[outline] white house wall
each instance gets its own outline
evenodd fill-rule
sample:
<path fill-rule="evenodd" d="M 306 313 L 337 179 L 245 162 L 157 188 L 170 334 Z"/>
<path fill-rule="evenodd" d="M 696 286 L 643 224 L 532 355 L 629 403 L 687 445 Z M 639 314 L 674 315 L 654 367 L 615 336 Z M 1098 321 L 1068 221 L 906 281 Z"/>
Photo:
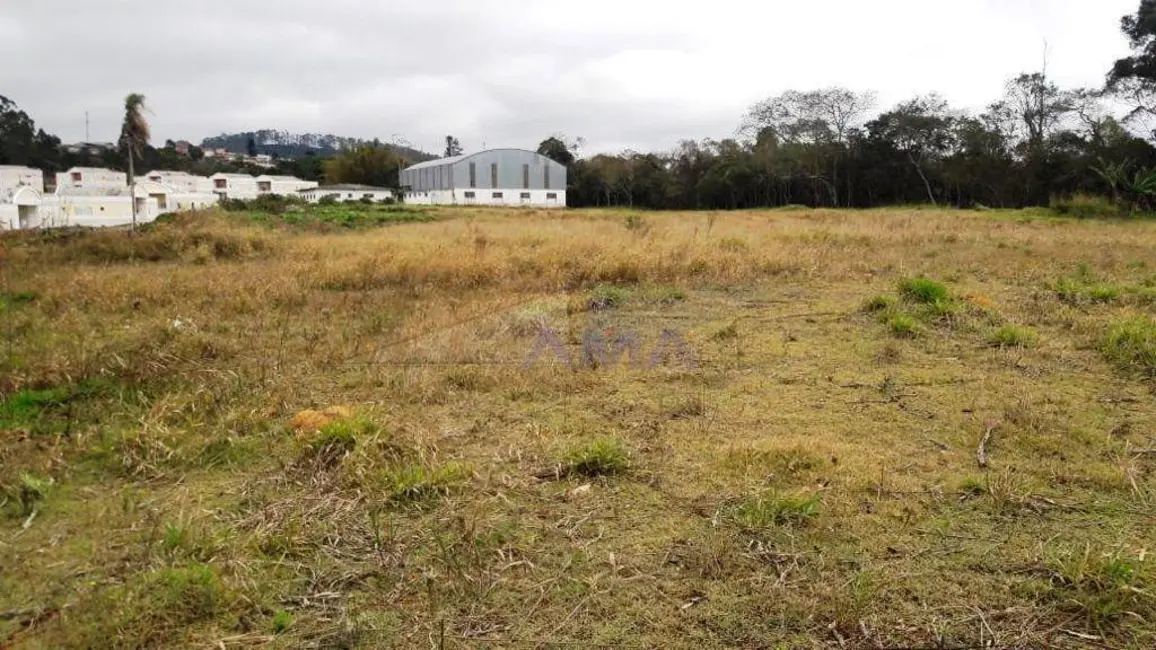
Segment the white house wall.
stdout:
<path fill-rule="evenodd" d="M 81 197 L 49 196 L 44 199 L 39 208 L 40 223 L 27 225 L 26 227 L 109 227 L 130 225 L 133 220 L 132 205 L 128 196 L 85 196 Z M 140 206 L 137 217 L 137 224 L 153 222 L 160 213 L 156 200 L 152 199 L 138 199 Z"/>
<path fill-rule="evenodd" d="M 372 201 L 377 202 L 388 200 L 393 198 L 393 192 L 388 190 L 370 191 L 327 190 L 323 188 L 315 188 L 298 194 L 309 203 L 316 203 L 328 196 L 333 196 L 336 201 L 341 202 L 354 202 L 359 201 L 364 197 L 369 197 Z"/>
<path fill-rule="evenodd" d="M 126 187 L 128 183 L 126 174 L 112 170 L 95 168 L 73 168 L 67 171 L 56 174 L 56 188 L 67 187 L 104 188 Z M 81 178 L 78 182 L 71 177 L 75 173 L 81 173 Z"/>
<path fill-rule="evenodd" d="M 19 219 L 19 210 L 17 205 L 5 203 L 0 203 L 0 230 L 14 230 L 20 228 Z"/>
<path fill-rule="evenodd" d="M 11 166 L 0 166 L 0 203 L 7 202 L 16 191 L 25 186 L 32 187 L 42 193 L 44 189 L 43 173 L 39 170 L 25 167 Z"/>
<path fill-rule="evenodd" d="M 454 190 L 435 190 L 427 192 L 411 192 L 406 194 L 406 203 L 416 205 L 467 205 L 546 208 L 566 208 L 566 192 L 562 190 L 487 189 L 456 189 Z M 494 194 L 501 194 L 500 198 Z"/>

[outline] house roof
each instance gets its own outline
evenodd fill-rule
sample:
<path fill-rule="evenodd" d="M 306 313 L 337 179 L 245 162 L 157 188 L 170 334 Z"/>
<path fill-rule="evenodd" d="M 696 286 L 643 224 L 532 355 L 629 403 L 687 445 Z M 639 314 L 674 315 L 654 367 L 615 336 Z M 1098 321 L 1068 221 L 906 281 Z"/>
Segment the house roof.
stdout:
<path fill-rule="evenodd" d="M 315 191 L 319 192 L 332 191 L 344 191 L 351 192 L 355 191 L 368 192 L 388 192 L 392 190 L 386 188 L 366 185 L 354 184 L 338 184 L 336 185 L 321 186 L 299 190 L 301 192 L 310 192 Z"/>
<path fill-rule="evenodd" d="M 256 177 L 247 174 L 233 173 L 217 173 L 208 178 L 244 179 L 256 180 Z"/>
<path fill-rule="evenodd" d="M 446 165 L 451 165 L 477 154 L 470 154 L 468 155 L 463 155 L 441 158 L 416 164 L 406 168 L 406 171 L 413 170 L 417 170 Z"/>
<path fill-rule="evenodd" d="M 301 179 L 293 176 L 283 175 L 262 175 L 256 178 L 265 179 L 279 181 L 285 181 L 308 182 Z"/>
<path fill-rule="evenodd" d="M 25 166 L 17 165 L 0 165 L 0 170 L 10 170 L 31 171 L 38 172 L 41 170 L 34 168 Z"/>
<path fill-rule="evenodd" d="M 182 171 L 153 170 L 141 176 L 160 175 L 168 177 L 175 177 L 204 178 L 184 171 Z"/>
<path fill-rule="evenodd" d="M 523 148 L 502 148 L 488 149 L 468 154 L 437 159 L 416 164 L 406 168 L 406 171 L 423 169 L 455 164 L 464 160 L 486 153 L 497 151 L 519 151 L 539 156 L 543 155 Z"/>
<path fill-rule="evenodd" d="M 115 174 L 125 175 L 126 173 L 115 170 L 105 168 L 89 167 L 74 167 L 69 169 L 66 173 L 81 172 L 105 172 Z"/>
<path fill-rule="evenodd" d="M 85 187 L 61 186 L 56 189 L 56 196 L 75 197 L 99 197 L 103 196 L 112 197 L 125 197 L 129 196 L 129 189 L 127 186 L 121 187 Z"/>

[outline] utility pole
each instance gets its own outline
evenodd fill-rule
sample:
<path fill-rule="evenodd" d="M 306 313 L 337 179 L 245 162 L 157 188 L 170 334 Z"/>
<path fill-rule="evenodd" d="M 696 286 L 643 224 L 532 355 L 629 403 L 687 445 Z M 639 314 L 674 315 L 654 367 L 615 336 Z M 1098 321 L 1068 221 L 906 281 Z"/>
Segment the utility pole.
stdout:
<path fill-rule="evenodd" d="M 85 127 L 86 131 L 85 140 L 86 143 L 91 141 L 90 134 L 90 127 L 89 112 L 85 110 Z"/>

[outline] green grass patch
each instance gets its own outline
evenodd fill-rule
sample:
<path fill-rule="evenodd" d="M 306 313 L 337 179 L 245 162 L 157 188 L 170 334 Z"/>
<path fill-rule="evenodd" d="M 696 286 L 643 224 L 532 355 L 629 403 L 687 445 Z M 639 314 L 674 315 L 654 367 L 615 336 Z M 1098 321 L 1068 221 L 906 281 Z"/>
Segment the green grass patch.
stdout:
<path fill-rule="evenodd" d="M 989 344 L 995 347 L 1006 348 L 1011 348 L 1015 347 L 1019 348 L 1032 347 L 1038 342 L 1039 336 L 1033 329 L 1011 325 L 1005 325 L 991 334 L 988 339 Z"/>
<path fill-rule="evenodd" d="M 384 473 L 390 501 L 397 504 L 422 504 L 437 500 L 449 494 L 455 489 L 468 481 L 472 475 L 472 471 L 465 465 L 451 462 L 433 467 L 423 463 L 408 464 L 391 468 Z"/>
<path fill-rule="evenodd" d="M 724 513 L 729 520 L 749 531 L 760 531 L 776 527 L 803 525 L 819 515 L 820 500 L 818 496 L 784 495 L 772 492 L 757 495 L 726 508 Z"/>
<path fill-rule="evenodd" d="M 589 443 L 573 448 L 566 453 L 562 460 L 562 475 L 567 476 L 577 475 L 589 477 L 610 476 L 624 473 L 630 469 L 629 455 L 622 443 L 614 438 L 600 438 Z"/>
<path fill-rule="evenodd" d="M 43 432 L 63 424 L 54 420 L 68 417 L 70 412 L 78 403 L 107 396 L 116 392 L 116 385 L 104 380 L 87 380 L 74 385 L 42 389 L 28 389 L 17 392 L 0 403 L 0 428 L 31 428 L 36 432 Z"/>
<path fill-rule="evenodd" d="M 1106 359 L 1123 369 L 1138 372 L 1148 377 L 1156 377 L 1156 321 L 1147 317 L 1141 317 L 1118 322 L 1112 324 L 1101 346 L 1101 350 Z"/>
<path fill-rule="evenodd" d="M 587 309 L 593 311 L 607 310 L 616 308 L 621 306 L 628 300 L 628 292 L 623 288 L 612 285 L 601 284 L 590 291 L 586 303 Z"/>
<path fill-rule="evenodd" d="M 904 313 L 896 313 L 887 318 L 887 325 L 891 333 L 895 336 L 902 338 L 911 338 L 919 335 L 922 331 L 922 327 L 918 320 L 912 315 Z"/>
<path fill-rule="evenodd" d="M 907 278 L 900 281 L 898 285 L 899 294 L 906 301 L 927 304 L 932 304 L 946 302 L 949 298 L 949 291 L 946 285 L 931 279 L 919 277 L 921 278 Z"/>
<path fill-rule="evenodd" d="M 262 203 L 258 200 L 238 202 L 223 206 L 233 219 L 241 219 L 251 223 L 274 227 L 278 226 L 312 230 L 357 230 L 397 224 L 428 222 L 437 219 L 431 212 L 421 207 L 392 204 L 354 202 L 311 204 L 295 201 Z"/>
<path fill-rule="evenodd" d="M 39 292 L 31 291 L 18 291 L 14 292 L 0 292 L 0 314 L 12 308 L 23 306 L 38 300 L 40 296 Z"/>

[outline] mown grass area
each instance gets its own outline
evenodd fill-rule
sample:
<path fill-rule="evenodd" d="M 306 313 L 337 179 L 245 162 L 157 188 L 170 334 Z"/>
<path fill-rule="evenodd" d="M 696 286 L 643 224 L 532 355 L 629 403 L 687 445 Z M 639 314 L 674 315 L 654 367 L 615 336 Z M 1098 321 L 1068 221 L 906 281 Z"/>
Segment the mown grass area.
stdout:
<path fill-rule="evenodd" d="M 322 204 L 308 204 L 296 202 L 258 200 L 231 206 L 228 213 L 231 217 L 257 224 L 285 229 L 307 229 L 324 232 L 338 230 L 354 230 L 406 223 L 425 222 L 435 220 L 434 209 L 429 207 L 361 202 L 349 202 Z"/>
<path fill-rule="evenodd" d="M 16 647 L 626 647 L 969 647 L 1150 648 L 1156 645 L 1156 404 L 1156 308 L 1145 288 L 1156 285 L 1156 223 L 1032 218 L 1005 212 L 788 210 L 722 213 L 437 209 L 432 220 L 369 228 L 266 227 L 242 213 L 193 213 L 150 226 L 134 238 L 121 231 L 3 235 L 0 276 L 0 645 Z"/>

